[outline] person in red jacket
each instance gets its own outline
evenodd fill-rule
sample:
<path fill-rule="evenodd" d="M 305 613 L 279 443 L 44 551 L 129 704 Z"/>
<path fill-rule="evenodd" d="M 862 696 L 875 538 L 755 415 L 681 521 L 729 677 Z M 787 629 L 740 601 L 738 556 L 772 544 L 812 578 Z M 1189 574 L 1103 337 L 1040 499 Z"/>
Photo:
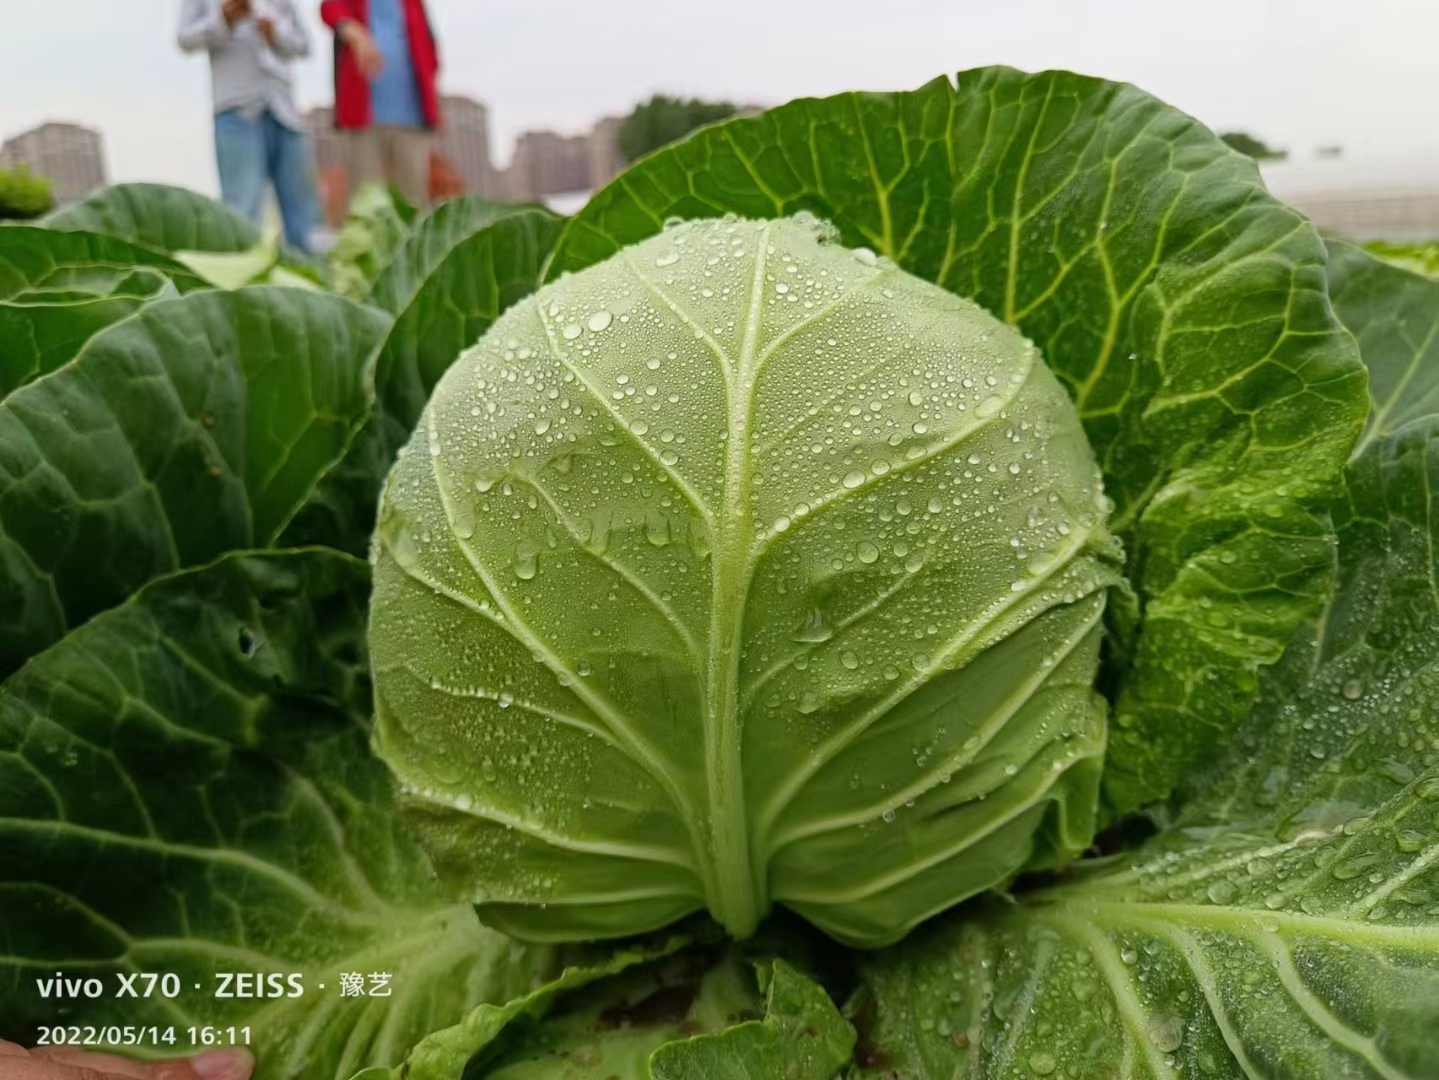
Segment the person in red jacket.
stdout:
<path fill-rule="evenodd" d="M 430 152 L 433 133 L 440 123 L 437 86 L 438 50 L 424 0 L 323 0 L 320 17 L 335 32 L 335 125 L 346 135 L 348 187 L 352 196 L 363 182 L 378 181 L 394 183 L 417 207 L 428 203 Z"/>

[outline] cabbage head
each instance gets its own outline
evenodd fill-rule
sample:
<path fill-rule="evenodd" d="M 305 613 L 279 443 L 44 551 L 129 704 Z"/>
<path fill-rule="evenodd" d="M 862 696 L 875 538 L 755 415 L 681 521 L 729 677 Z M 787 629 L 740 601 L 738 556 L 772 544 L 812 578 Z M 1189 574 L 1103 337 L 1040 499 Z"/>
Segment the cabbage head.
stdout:
<path fill-rule="evenodd" d="M 375 738 L 441 877 L 492 925 L 527 940 L 591 939 L 641 933 L 703 908 L 739 938 L 781 903 L 843 942 L 876 947 L 975 892 L 1077 855 L 1091 840 L 1105 733 L 1105 705 L 1093 688 L 1105 602 L 1118 560 L 1096 463 L 1071 403 L 1032 343 L 979 308 L 864 251 L 841 248 L 817 221 L 723 220 L 681 224 L 517 303 L 443 378 L 389 480 L 375 542 L 371 637 L 378 716 Z"/>

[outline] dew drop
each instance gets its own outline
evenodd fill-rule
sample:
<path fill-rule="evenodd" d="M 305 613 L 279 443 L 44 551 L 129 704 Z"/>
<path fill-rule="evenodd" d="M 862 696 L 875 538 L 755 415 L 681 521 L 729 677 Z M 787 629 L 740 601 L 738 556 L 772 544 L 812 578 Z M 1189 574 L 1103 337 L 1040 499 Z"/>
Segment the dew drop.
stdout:
<path fill-rule="evenodd" d="M 1002 398 L 993 395 L 984 399 L 975 409 L 975 415 L 982 419 L 987 419 L 997 414 L 1002 408 L 1004 403 Z"/>
<path fill-rule="evenodd" d="M 522 580 L 531 580 L 536 576 L 538 569 L 538 554 L 532 545 L 522 544 L 516 548 L 513 561 L 513 568 L 517 577 Z"/>
<path fill-rule="evenodd" d="M 1147 1024 L 1146 1030 L 1150 1042 L 1163 1053 L 1171 1053 L 1179 1049 L 1183 1041 L 1184 1029 L 1182 1021 L 1176 1016 L 1161 1013 L 1151 1017 Z"/>
<path fill-rule="evenodd" d="M 612 322 L 613 316 L 611 312 L 606 309 L 601 309 L 592 314 L 589 319 L 587 324 L 590 331 L 598 333 L 608 329 Z"/>
<path fill-rule="evenodd" d="M 1231 903 L 1237 894 L 1237 887 L 1231 882 L 1220 880 L 1210 885 L 1207 891 L 1208 897 L 1212 903 L 1219 905 L 1227 905 Z"/>
<path fill-rule="evenodd" d="M 645 526 L 645 537 L 652 546 L 661 547 L 668 545 L 672 540 L 670 520 L 667 515 L 657 510 L 651 510 L 646 513 Z"/>
<path fill-rule="evenodd" d="M 833 628 L 826 623 L 823 611 L 818 608 L 813 608 L 808 614 L 801 626 L 792 633 L 791 639 L 797 642 L 806 643 L 817 643 L 829 640 L 833 635 Z"/>

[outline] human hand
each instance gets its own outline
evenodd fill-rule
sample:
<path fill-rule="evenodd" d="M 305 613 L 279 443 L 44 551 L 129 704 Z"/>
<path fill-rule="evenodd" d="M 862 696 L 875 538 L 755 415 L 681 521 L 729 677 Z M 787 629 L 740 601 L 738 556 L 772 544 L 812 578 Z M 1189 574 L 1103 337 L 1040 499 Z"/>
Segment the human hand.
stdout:
<path fill-rule="evenodd" d="M 224 0 L 221 11 L 227 25 L 232 26 L 250 15 L 250 0 Z"/>
<path fill-rule="evenodd" d="M 374 80 L 381 72 L 384 65 L 383 57 L 371 34 L 364 25 L 354 20 L 347 20 L 339 25 L 339 33 L 343 41 L 353 52 L 361 72 L 367 80 Z"/>
<path fill-rule="evenodd" d="M 256 25 L 259 32 L 267 44 L 273 48 L 276 43 L 276 22 L 272 16 L 256 17 Z"/>
<path fill-rule="evenodd" d="M 28 1050 L 16 1044 L 0 1040 L 0 1075 L 6 1080 L 249 1080 L 254 1067 L 254 1058 L 244 1049 L 211 1050 L 186 1059 L 151 1062 L 143 1062 L 110 1054 L 88 1052 L 65 1046 L 47 1046 Z"/>

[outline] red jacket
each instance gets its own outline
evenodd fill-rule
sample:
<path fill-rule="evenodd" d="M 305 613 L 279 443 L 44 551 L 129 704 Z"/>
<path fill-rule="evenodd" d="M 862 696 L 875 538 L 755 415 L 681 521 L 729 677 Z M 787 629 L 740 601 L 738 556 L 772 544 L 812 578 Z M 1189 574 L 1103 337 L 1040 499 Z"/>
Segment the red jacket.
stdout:
<path fill-rule="evenodd" d="M 403 0 L 407 32 L 423 115 L 429 127 L 438 127 L 440 122 L 437 77 L 439 66 L 438 50 L 423 0 Z M 344 129 L 363 129 L 371 124 L 371 89 L 351 51 L 337 35 L 335 41 L 335 126 Z M 332 30 L 345 20 L 354 20 L 368 28 L 369 0 L 322 0 L 320 17 Z"/>

